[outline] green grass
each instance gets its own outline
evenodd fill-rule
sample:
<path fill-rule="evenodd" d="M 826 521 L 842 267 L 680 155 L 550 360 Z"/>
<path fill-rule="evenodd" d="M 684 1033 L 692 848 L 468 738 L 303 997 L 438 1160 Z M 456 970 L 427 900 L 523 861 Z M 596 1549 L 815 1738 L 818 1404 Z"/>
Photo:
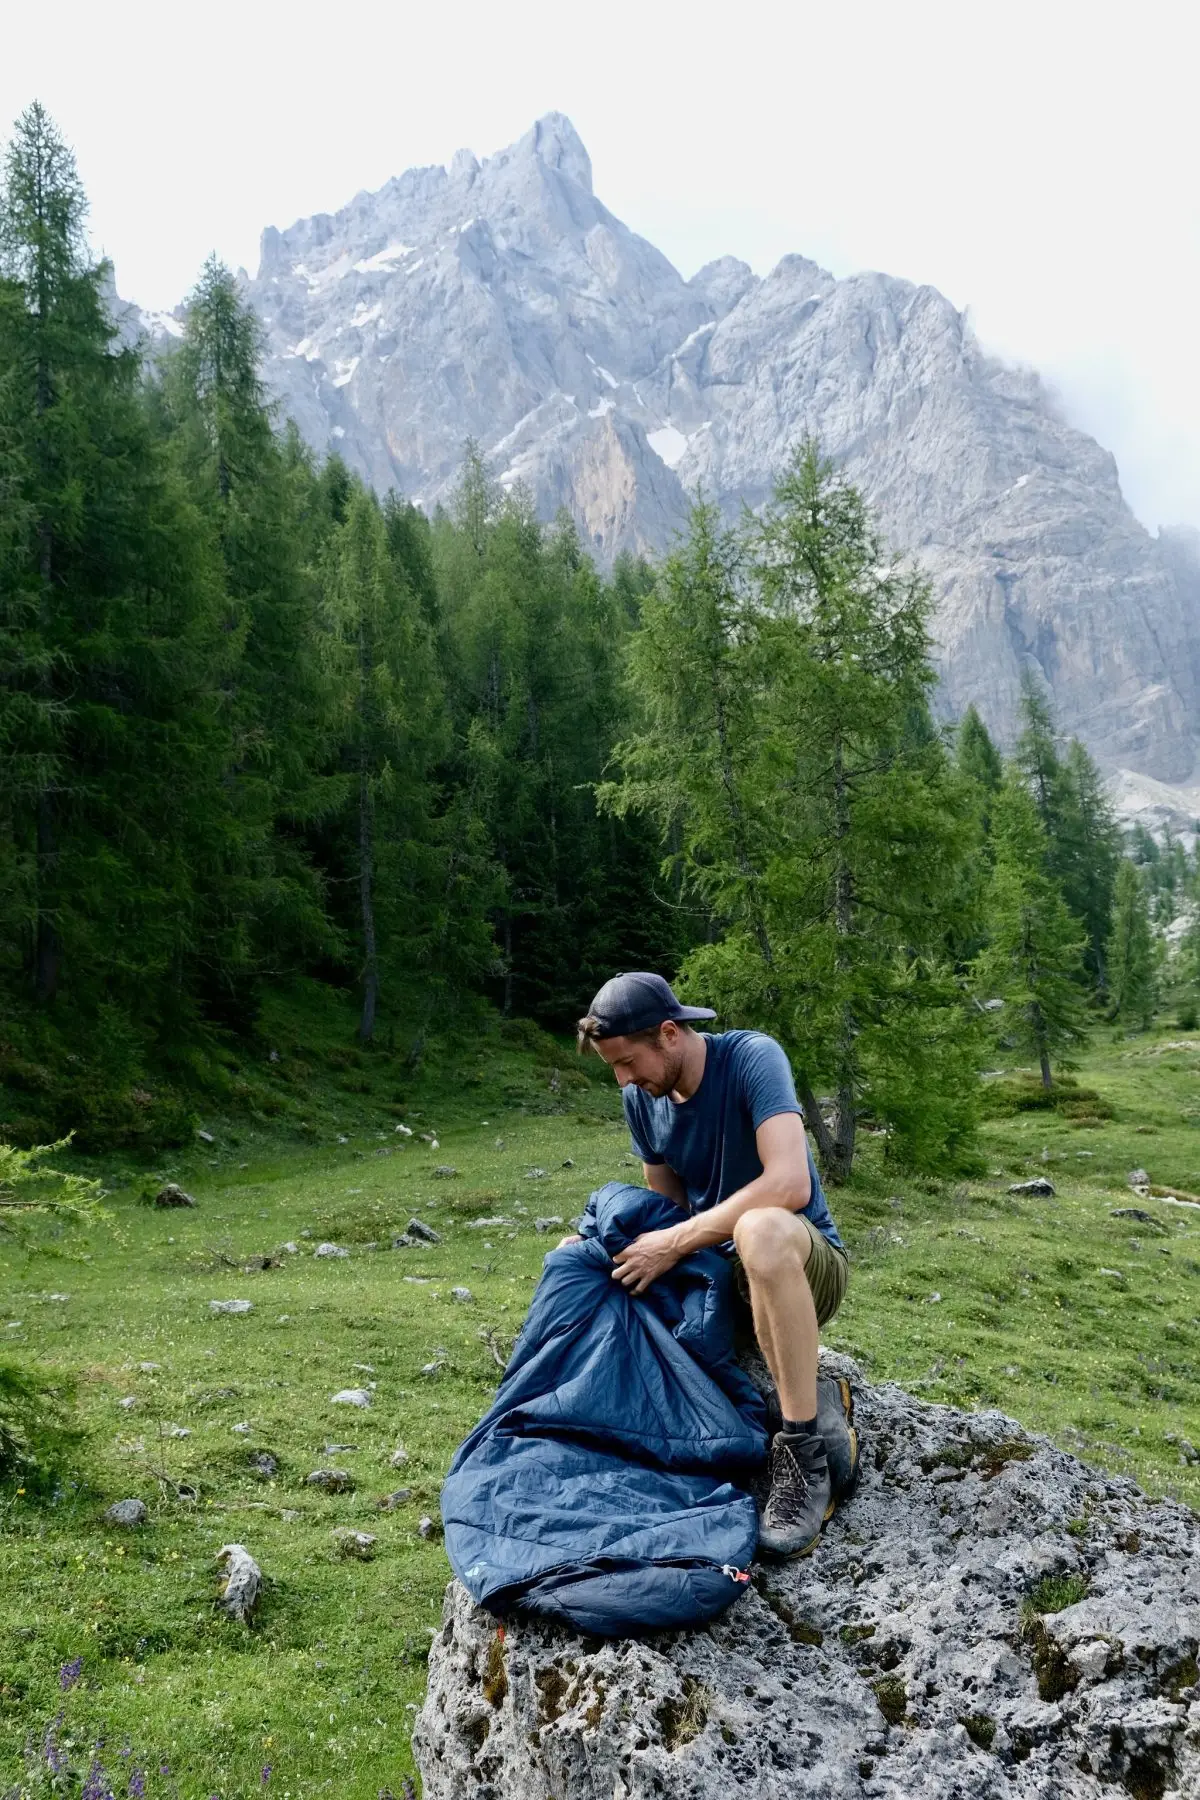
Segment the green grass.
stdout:
<path fill-rule="evenodd" d="M 347 1800 L 402 1794 L 427 1649 L 448 1571 L 441 1545 L 417 1535 L 455 1445 L 487 1404 L 502 1353 L 518 1328 L 551 1237 L 534 1232 L 536 1215 L 575 1216 L 591 1187 L 634 1172 L 607 1072 L 525 1028 L 480 1034 L 414 1077 L 389 1056 L 349 1048 L 345 1018 L 296 1006 L 265 1023 L 262 1057 L 229 1068 L 240 1110 L 206 1121 L 215 1144 L 162 1157 L 151 1174 L 180 1180 L 200 1201 L 196 1211 L 155 1212 L 136 1203 L 147 1173 L 111 1159 L 96 1167 L 112 1190 L 120 1236 L 95 1235 L 83 1260 L 12 1255 L 0 1271 L 0 1331 L 10 1351 L 78 1376 L 86 1481 L 49 1506 L 9 1490 L 0 1499 L 6 1577 L 0 1602 L 0 1785 L 18 1778 L 23 1740 L 61 1709 L 83 1755 L 101 1729 L 111 1769 L 126 1744 L 149 1768 L 146 1793 L 229 1797 L 263 1792 L 293 1800 L 326 1792 Z M 1200 1212 L 1129 1195 L 1126 1171 L 1141 1164 L 1156 1184 L 1200 1192 L 1200 1052 L 1164 1033 L 1098 1048 L 1078 1074 L 1113 1110 L 1095 1123 L 1039 1111 L 991 1120 L 983 1130 L 988 1175 L 956 1186 L 889 1176 L 868 1146 L 860 1178 L 832 1202 L 855 1259 L 849 1295 L 827 1338 L 921 1395 L 966 1406 L 996 1405 L 1091 1460 L 1200 1505 L 1200 1466 L 1180 1460 L 1200 1438 Z M 268 1577 L 259 1619 L 248 1631 L 217 1611 L 214 1554 L 229 1541 L 246 1542 Z M 133 1494 L 151 1506 L 151 1525 L 127 1534 L 104 1523 L 107 1503 Z M 343 1525 L 378 1535 L 373 1562 L 343 1561 L 332 1534 Z M 444 1234 L 430 1251 L 387 1248 L 415 1212 Z M 327 1497 L 304 1485 L 308 1472 L 331 1463 L 354 1476 L 355 1492 Z M 1053 1201 L 1009 1196 L 1008 1183 L 1038 1172 L 1056 1182 Z M 328 1404 L 336 1389 L 375 1382 L 369 1412 Z M 290 1240 L 302 1247 L 276 1268 L 244 1272 L 241 1264 Z M 249 1454 L 268 1448 L 281 1462 L 273 1483 L 252 1473 Z M 251 1299 L 243 1317 L 212 1316 L 209 1298 Z M 348 1259 L 316 1260 L 310 1250 L 324 1237 L 352 1249 Z M 394 1512 L 377 1511 L 375 1498 L 403 1485 L 413 1492 Z M 394 1132 L 401 1115 L 414 1132 L 437 1130 L 438 1149 Z M 61 1693 L 59 1670 L 82 1656 L 81 1679 Z M 1151 1224 L 1111 1216 L 1129 1204 L 1151 1214 Z M 512 1225 L 475 1230 L 470 1220 L 497 1213 Z"/>

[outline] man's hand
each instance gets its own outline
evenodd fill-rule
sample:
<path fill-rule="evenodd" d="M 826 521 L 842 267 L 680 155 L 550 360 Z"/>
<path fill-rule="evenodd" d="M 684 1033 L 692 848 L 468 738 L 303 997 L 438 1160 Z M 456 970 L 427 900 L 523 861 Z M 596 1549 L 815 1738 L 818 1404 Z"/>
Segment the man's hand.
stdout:
<path fill-rule="evenodd" d="M 613 1277 L 634 1295 L 640 1295 L 658 1278 L 673 1268 L 685 1253 L 676 1228 L 668 1228 L 645 1233 L 616 1255 Z"/>

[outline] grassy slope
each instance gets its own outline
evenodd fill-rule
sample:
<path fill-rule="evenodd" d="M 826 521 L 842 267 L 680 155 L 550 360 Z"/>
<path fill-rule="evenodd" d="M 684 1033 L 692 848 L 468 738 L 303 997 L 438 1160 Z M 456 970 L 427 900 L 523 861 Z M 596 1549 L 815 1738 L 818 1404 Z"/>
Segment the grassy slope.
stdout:
<path fill-rule="evenodd" d="M 96 1237 L 89 1262 L 13 1259 L 0 1274 L 5 1339 L 46 1361 L 80 1371 L 92 1487 L 42 1511 L 17 1495 L 1 1499 L 6 1574 L 0 1606 L 0 1775 L 15 1777 L 23 1738 L 62 1705 L 82 1744 L 104 1724 L 111 1763 L 127 1741 L 151 1769 L 146 1792 L 233 1796 L 263 1791 L 294 1799 L 323 1792 L 372 1800 L 411 1770 L 408 1737 L 447 1569 L 441 1547 L 416 1535 L 455 1444 L 485 1406 L 498 1371 L 485 1338 L 515 1333 L 549 1240 L 532 1229 L 536 1214 L 572 1215 L 599 1181 L 632 1173 L 614 1089 L 544 1042 L 477 1043 L 420 1083 L 398 1079 L 393 1060 L 345 1053 L 344 1020 L 295 1010 L 272 1021 L 280 1062 L 230 1073 L 252 1114 L 213 1123 L 214 1147 L 164 1159 L 156 1173 L 181 1178 L 201 1203 L 195 1212 L 153 1212 L 133 1205 L 133 1184 L 116 1194 L 122 1241 Z M 870 1163 L 834 1206 L 857 1259 L 849 1297 L 829 1340 L 930 1398 L 1000 1406 L 1083 1454 L 1200 1505 L 1200 1467 L 1182 1464 L 1167 1434 L 1200 1440 L 1194 1389 L 1200 1358 L 1200 1214 L 1151 1199 L 1152 1226 L 1112 1218 L 1129 1168 L 1142 1163 L 1154 1181 L 1200 1191 L 1200 1045 L 1171 1051 L 1164 1033 L 1098 1051 L 1081 1075 L 1116 1104 L 1117 1118 L 1097 1128 L 1031 1114 L 986 1126 L 990 1176 L 953 1188 L 890 1177 Z M 270 1579 L 259 1622 L 249 1633 L 214 1613 L 213 1554 L 226 1541 L 246 1541 Z M 244 1274 L 240 1261 L 292 1239 L 308 1252 L 323 1237 L 352 1249 L 347 1260 L 285 1255 L 282 1268 Z M 154 1519 L 141 1534 L 122 1534 L 102 1521 L 107 1501 L 139 1493 Z M 378 1533 L 377 1557 L 368 1564 L 339 1560 L 331 1533 L 340 1524 Z M 443 1245 L 427 1251 L 385 1248 L 414 1211 L 443 1231 Z M 353 1473 L 356 1493 L 328 1499 L 302 1485 L 309 1471 L 330 1463 Z M 1008 1181 L 1048 1171 L 1059 1189 L 1052 1203 L 1009 1198 Z M 369 1413 L 328 1404 L 336 1389 L 374 1381 Z M 200 1489 L 195 1505 L 165 1499 L 153 1467 Z M 273 1486 L 251 1475 L 248 1453 L 267 1447 L 281 1460 Z M 85 1680 L 61 1698 L 59 1665 L 82 1654 Z M 248 1316 L 213 1317 L 208 1299 L 250 1298 Z M 415 1132 L 436 1127 L 439 1149 L 394 1133 L 400 1109 Z M 402 1484 L 412 1501 L 380 1514 L 372 1500 Z M 469 1219 L 501 1213 L 514 1225 L 473 1230 Z M 387 1458 L 402 1442 L 410 1460 L 394 1471 Z M 357 1446 L 327 1456 L 327 1441 Z"/>

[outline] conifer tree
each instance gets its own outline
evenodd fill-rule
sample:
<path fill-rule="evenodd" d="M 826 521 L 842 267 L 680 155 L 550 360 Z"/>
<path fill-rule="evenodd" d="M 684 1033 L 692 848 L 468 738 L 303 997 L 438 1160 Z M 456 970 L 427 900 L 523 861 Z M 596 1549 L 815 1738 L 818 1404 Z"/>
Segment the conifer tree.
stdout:
<path fill-rule="evenodd" d="M 859 497 L 808 444 L 784 475 L 766 519 L 743 540 L 721 531 L 711 508 L 697 508 L 687 546 L 667 561 L 631 647 L 631 671 L 643 708 L 642 732 L 619 748 L 624 779 L 603 792 L 617 811 L 647 810 L 676 842 L 687 888 L 706 903 L 722 935 L 690 956 L 684 976 L 731 1020 L 772 1029 L 793 1057 L 802 1101 L 829 1176 L 845 1180 L 853 1165 L 858 1114 L 867 1105 L 891 1127 L 893 1152 L 926 1166 L 953 1158 L 969 1134 L 975 1085 L 967 1022 L 948 959 L 959 870 L 972 834 L 966 797 L 928 714 L 928 588 L 918 576 L 886 561 Z M 835 1117 L 827 1123 L 815 1098 L 818 1082 L 836 1088 Z"/>
<path fill-rule="evenodd" d="M 1131 860 L 1122 857 L 1116 880 L 1116 891 L 1107 949 L 1109 1004 L 1108 1016 L 1111 1020 L 1144 1030 L 1150 1026 L 1156 999 L 1155 965 L 1147 897 L 1136 866 Z"/>
<path fill-rule="evenodd" d="M 1065 756 L 1060 756 L 1052 707 L 1043 690 L 1027 676 L 1022 685 L 1021 711 L 1024 727 L 1017 744 L 1016 759 L 1033 796 L 1046 839 L 1047 872 L 1059 883 L 1066 903 L 1087 931 L 1084 967 L 1093 987 L 1104 987 L 1104 955 L 1120 848 L 1120 832 L 1099 771 L 1082 743 L 1072 739 Z"/>
<path fill-rule="evenodd" d="M 376 498 L 357 486 L 330 547 L 326 585 L 328 617 L 346 675 L 343 766 L 347 776 L 357 900 L 357 940 L 361 953 L 362 995 L 359 1035 L 364 1042 L 373 1038 L 385 969 L 410 986 L 413 971 L 428 967 L 430 894 L 436 887 L 431 775 L 443 747 L 441 697 L 429 631 L 416 598 L 392 563 L 384 519 Z"/>
<path fill-rule="evenodd" d="M 221 627 L 219 574 L 201 521 L 152 436 L 142 402 L 137 353 L 119 348 L 102 298 L 107 266 L 88 262 L 83 232 L 84 202 L 72 157 L 43 109 L 36 103 L 20 118 L 7 154 L 0 217 L 0 444 L 7 493 L 0 609 L 0 807 L 8 853 L 0 856 L 0 909 L 17 918 L 31 987 L 44 1008 L 67 987 L 77 1023 L 104 1007 L 158 1030 L 188 1016 L 200 957 L 201 872 L 216 853 L 228 820 L 220 785 L 228 747 L 212 691 L 229 665 Z"/>
<path fill-rule="evenodd" d="M 967 709 L 958 728 L 956 747 L 957 763 L 963 775 L 985 794 L 991 794 L 1000 787 L 1003 777 L 1003 760 L 973 703 Z"/>
<path fill-rule="evenodd" d="M 1011 770 L 997 795 L 993 815 L 994 864 L 989 897 L 990 942 L 977 960 L 975 974 L 980 986 L 1007 1003 L 1002 1022 L 1005 1036 L 1036 1056 L 1044 1088 L 1052 1087 L 1052 1058 L 1058 1061 L 1086 1039 L 1088 1023 L 1082 980 L 1082 957 L 1087 942 L 1082 928 L 1067 907 L 1055 879 L 1046 872 L 1047 842 L 1037 803 L 1019 769 Z"/>
<path fill-rule="evenodd" d="M 262 328 L 225 265 L 210 255 L 188 300 L 184 339 L 167 363 L 163 396 L 174 452 L 220 546 L 232 664 L 220 691 L 233 737 L 231 778 L 236 826 L 213 889 L 215 962 L 212 1001 L 243 1020 L 253 1011 L 254 976 L 334 946 L 326 927 L 320 880 L 304 848 L 306 831 L 340 803 L 340 788 L 323 777 L 331 752 L 337 693 L 321 658 L 320 585 L 313 560 L 333 524 L 305 516 L 322 505 L 312 486 L 329 490 L 341 466 L 334 460 L 318 479 L 297 446 L 277 439 L 260 372 Z"/>

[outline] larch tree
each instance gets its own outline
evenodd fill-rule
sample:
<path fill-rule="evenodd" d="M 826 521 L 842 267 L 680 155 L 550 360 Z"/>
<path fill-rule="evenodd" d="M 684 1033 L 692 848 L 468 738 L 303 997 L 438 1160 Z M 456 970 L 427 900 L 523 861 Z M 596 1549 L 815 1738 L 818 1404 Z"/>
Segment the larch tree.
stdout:
<path fill-rule="evenodd" d="M 1031 1053 L 1038 1062 L 1043 1087 L 1052 1088 L 1052 1059 L 1061 1062 L 1088 1037 L 1088 1024 L 1083 958 L 1087 940 L 1081 925 L 1068 909 L 1056 880 L 1047 871 L 1047 843 L 1037 803 L 1021 770 L 1012 769 L 997 795 L 993 815 L 993 865 L 988 904 L 989 942 L 975 962 L 975 978 L 981 990 L 1004 1000 L 1003 1029 L 1006 1039 Z"/>
<path fill-rule="evenodd" d="M 868 1110 L 885 1123 L 893 1155 L 926 1166 L 953 1159 L 970 1134 L 975 1104 L 971 1028 L 947 952 L 958 901 L 957 877 L 973 835 L 968 797 L 928 713 L 928 587 L 918 575 L 885 557 L 858 493 L 807 443 L 785 473 L 763 521 L 739 536 L 722 531 L 711 508 L 697 508 L 688 542 L 668 563 L 643 605 L 643 624 L 631 647 L 631 675 L 643 709 L 643 729 L 617 752 L 623 778 L 603 790 L 606 805 L 655 815 L 690 892 L 704 901 L 719 936 L 686 959 L 684 979 L 731 1020 L 757 1024 L 779 1036 L 794 1063 L 802 1102 L 828 1176 L 844 1181 L 853 1169 L 859 1113 Z M 834 1087 L 833 1116 L 827 1119 L 816 1095 L 826 1081 Z"/>
<path fill-rule="evenodd" d="M 1115 897 L 1107 945 L 1107 965 L 1110 1020 L 1143 1030 L 1148 1029 L 1152 1019 L 1157 996 L 1155 961 L 1147 895 L 1136 865 L 1129 858 L 1122 858 L 1117 872 Z"/>

